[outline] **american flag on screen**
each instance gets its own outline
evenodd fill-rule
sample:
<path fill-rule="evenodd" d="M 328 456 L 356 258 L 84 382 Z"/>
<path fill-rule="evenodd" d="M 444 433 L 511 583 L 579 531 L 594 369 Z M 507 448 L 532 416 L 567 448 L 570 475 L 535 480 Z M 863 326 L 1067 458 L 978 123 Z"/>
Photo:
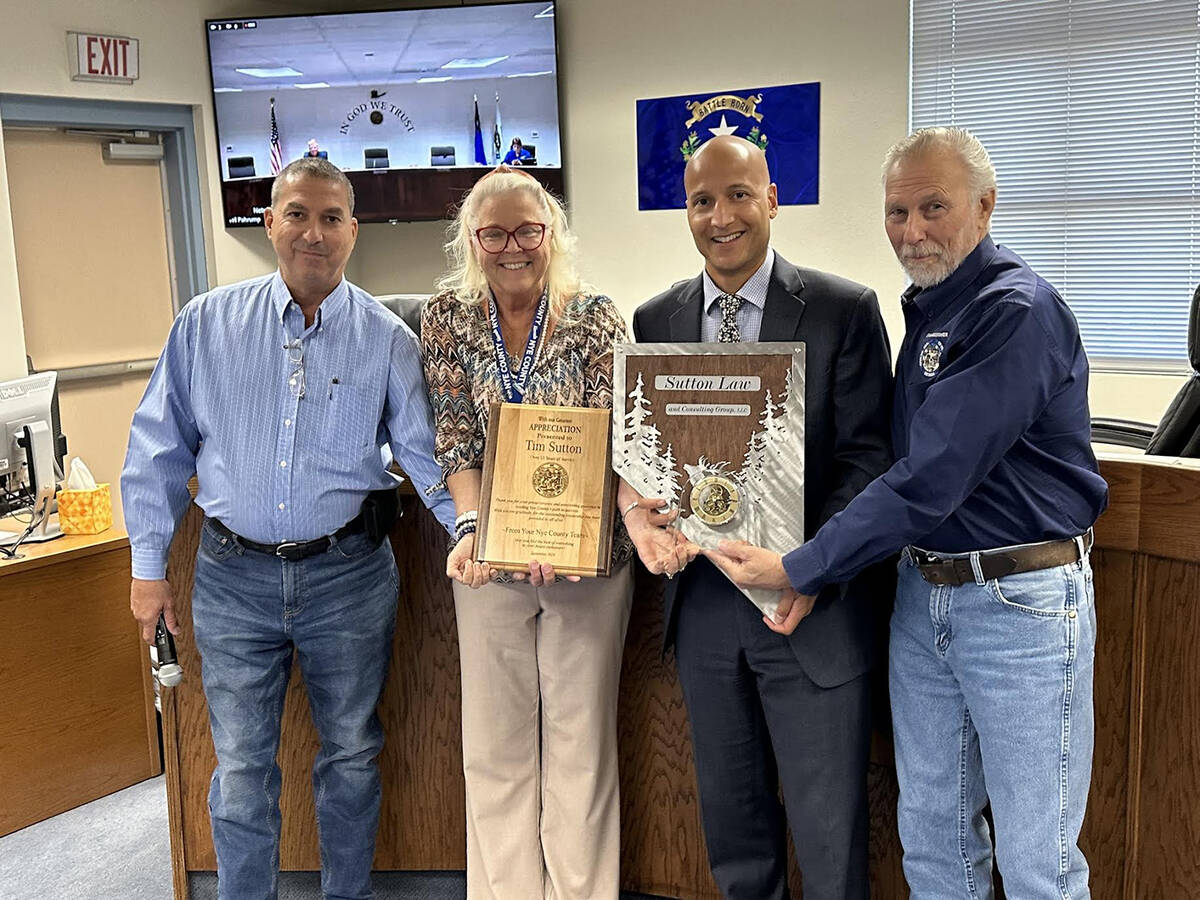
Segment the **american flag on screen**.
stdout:
<path fill-rule="evenodd" d="M 271 126 L 270 149 L 271 173 L 276 176 L 282 170 L 282 155 L 279 138 L 279 132 L 275 112 L 275 105 L 274 98 L 271 98 L 270 105 L 270 120 Z"/>

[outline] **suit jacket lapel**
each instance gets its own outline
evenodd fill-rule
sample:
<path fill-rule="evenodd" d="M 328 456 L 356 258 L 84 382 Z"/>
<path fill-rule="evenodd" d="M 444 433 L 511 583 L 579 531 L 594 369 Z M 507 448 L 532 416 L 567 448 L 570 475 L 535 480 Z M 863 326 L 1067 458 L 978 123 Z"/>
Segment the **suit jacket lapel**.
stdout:
<path fill-rule="evenodd" d="M 776 253 L 767 295 L 759 337 L 759 341 L 792 341 L 799 338 L 799 326 L 806 302 L 800 297 L 805 285 L 797 268 Z"/>
<path fill-rule="evenodd" d="M 685 286 L 677 307 L 671 314 L 669 320 L 669 333 L 671 342 L 699 342 L 701 334 L 701 317 L 703 313 L 703 283 L 702 276 L 698 276 Z"/>

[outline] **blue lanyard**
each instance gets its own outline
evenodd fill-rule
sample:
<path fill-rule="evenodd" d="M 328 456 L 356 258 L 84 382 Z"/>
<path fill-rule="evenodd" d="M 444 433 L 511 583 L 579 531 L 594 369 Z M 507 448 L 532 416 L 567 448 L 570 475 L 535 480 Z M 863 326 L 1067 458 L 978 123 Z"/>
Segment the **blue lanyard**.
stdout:
<path fill-rule="evenodd" d="M 511 370 L 497 311 L 494 297 L 490 298 L 488 309 L 493 341 L 501 387 L 507 402 L 514 403 L 522 402 L 536 354 L 538 344 L 548 311 L 548 301 L 547 294 L 544 290 L 537 307 L 519 369 L 515 379 Z"/>

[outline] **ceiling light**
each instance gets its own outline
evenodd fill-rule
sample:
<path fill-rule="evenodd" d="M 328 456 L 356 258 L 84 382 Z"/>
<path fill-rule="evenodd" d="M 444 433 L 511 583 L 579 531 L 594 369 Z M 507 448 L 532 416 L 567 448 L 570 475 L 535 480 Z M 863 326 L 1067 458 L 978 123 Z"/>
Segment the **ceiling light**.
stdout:
<path fill-rule="evenodd" d="M 331 86 L 325 82 L 316 82 L 314 83 L 297 83 L 292 86 L 299 89 L 306 89 L 327 88 Z"/>
<path fill-rule="evenodd" d="M 545 70 L 547 71 L 530 72 L 509 74 L 505 77 L 510 78 L 532 77 L 550 75 L 554 74 L 552 70 Z"/>
<path fill-rule="evenodd" d="M 303 73 L 288 66 L 280 67 L 259 67 L 239 68 L 235 70 L 239 73 L 254 77 L 261 78 L 293 77 L 303 75 Z"/>
<path fill-rule="evenodd" d="M 452 80 L 453 76 L 426 76 L 417 79 L 417 83 L 428 83 L 443 82 Z"/>
<path fill-rule="evenodd" d="M 503 56 L 480 58 L 458 58 L 450 61 L 439 68 L 481 68 L 489 66 L 509 58 L 507 54 Z"/>

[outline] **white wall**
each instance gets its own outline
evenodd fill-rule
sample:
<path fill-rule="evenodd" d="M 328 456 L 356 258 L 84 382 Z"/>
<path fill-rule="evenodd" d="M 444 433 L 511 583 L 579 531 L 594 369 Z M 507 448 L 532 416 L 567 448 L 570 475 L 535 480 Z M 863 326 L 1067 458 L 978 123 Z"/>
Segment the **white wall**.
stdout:
<path fill-rule="evenodd" d="M 384 97 L 372 102 L 365 88 L 341 88 L 223 93 L 216 96 L 223 163 L 230 157 L 254 156 L 256 174 L 269 174 L 269 97 L 274 96 L 283 157 L 286 162 L 305 154 L 309 138 L 316 138 L 331 162 L 343 168 L 362 169 L 364 147 L 387 147 L 390 167 L 430 166 L 430 146 L 455 146 L 457 165 L 474 165 L 474 95 L 478 95 L 481 127 L 487 159 L 491 161 L 496 92 L 501 94 L 502 133 L 505 153 L 513 136 L 519 136 L 537 147 L 539 164 L 560 165 L 557 99 L 552 76 L 537 77 L 489 79 L 389 86 Z M 351 113 L 373 102 L 382 104 L 383 121 L 377 126 L 368 120 L 369 112 Z M 405 114 L 413 127 L 412 131 L 392 110 L 393 105 Z"/>
<path fill-rule="evenodd" d="M 736 5 L 703 0 L 560 0 L 558 25 L 564 161 L 572 222 L 579 235 L 584 275 L 613 297 L 628 316 L 639 303 L 674 281 L 695 274 L 701 266 L 681 212 L 637 212 L 634 101 L 639 98 L 809 81 L 822 83 L 820 205 L 784 208 L 774 225 L 774 246 L 791 261 L 838 272 L 874 287 L 879 294 L 895 347 L 903 330 L 896 297 L 905 282 L 882 233 L 878 163 L 889 144 L 905 132 L 907 119 L 908 0 L 744 0 Z M 32 7 L 14 0 L 0 0 L 0 88 L 5 92 L 181 103 L 195 107 L 203 175 L 206 181 L 205 216 L 211 281 L 228 282 L 269 270 L 275 261 L 269 245 L 257 230 L 212 228 L 221 219 L 217 160 L 203 26 L 206 17 L 302 11 L 293 3 L 257 3 L 245 0 L 43 0 Z M 374 291 L 427 292 L 444 264 L 441 223 L 363 226 L 348 276 Z M 67 78 L 66 30 L 92 30 L 140 38 L 142 79 L 134 86 L 73 83 Z M 1181 380 L 1176 376 L 1094 376 L 1093 412 L 1155 420 Z M 4 174 L 0 170 L 0 377 L 22 371 L 15 266 Z M 363 8 L 367 4 L 330 0 L 320 10 Z M 504 106 L 505 134 L 517 134 L 519 125 Z M 481 119 L 491 120 L 481 95 Z"/>

